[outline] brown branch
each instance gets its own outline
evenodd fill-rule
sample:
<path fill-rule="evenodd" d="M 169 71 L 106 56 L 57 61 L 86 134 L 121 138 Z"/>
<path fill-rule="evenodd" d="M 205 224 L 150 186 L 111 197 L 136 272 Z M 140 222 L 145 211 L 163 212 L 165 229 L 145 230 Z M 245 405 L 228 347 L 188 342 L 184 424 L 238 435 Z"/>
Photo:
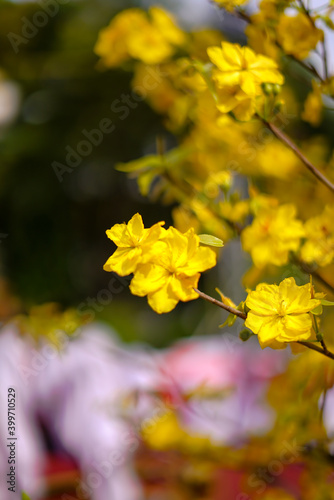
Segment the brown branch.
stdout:
<path fill-rule="evenodd" d="M 242 319 L 246 319 L 247 317 L 248 316 L 244 313 L 238 310 L 237 309 L 227 305 L 220 301 L 206 294 L 195 288 L 194 287 L 195 292 L 202 298 L 207 301 L 224 309 L 230 313 L 235 315 L 241 318 Z"/>
<path fill-rule="evenodd" d="M 334 353 L 315 345 L 312 343 L 304 341 L 297 341 L 297 343 L 317 352 L 326 356 L 334 360 Z"/>
<path fill-rule="evenodd" d="M 277 40 L 272 40 L 275 44 L 284 54 L 286 56 L 304 69 L 308 71 L 322 82 L 324 81 L 323 79 L 316 69 L 311 65 L 309 65 L 292 54 L 286 54 L 282 46 Z M 251 16 L 247 15 L 244 11 L 236 10 L 232 12 L 229 12 L 236 17 L 240 19 L 241 19 L 249 24 L 252 24 L 252 21 Z"/>
<path fill-rule="evenodd" d="M 290 149 L 294 152 L 296 156 L 300 159 L 312 174 L 316 177 L 334 193 L 334 184 L 329 180 L 325 176 L 322 172 L 320 172 L 302 152 L 294 142 L 283 132 L 277 127 L 273 124 L 262 119 L 263 122 L 274 135 L 281 141 Z"/>
<path fill-rule="evenodd" d="M 296 255 L 292 255 L 291 257 L 291 261 L 299 267 L 304 272 L 309 275 L 311 275 L 320 283 L 325 287 L 332 293 L 334 294 L 334 285 L 328 282 L 315 270 L 305 262 L 299 259 Z"/>
<path fill-rule="evenodd" d="M 207 301 L 229 312 L 230 313 L 235 315 L 245 320 L 247 318 L 247 314 L 240 311 L 235 308 L 231 307 L 216 299 L 206 294 L 195 288 L 194 287 L 195 292 L 202 298 Z M 324 342 L 321 341 L 322 347 L 317 346 L 310 342 L 302 341 L 295 341 L 297 343 L 326 356 L 334 360 L 334 353 L 328 350 Z"/>

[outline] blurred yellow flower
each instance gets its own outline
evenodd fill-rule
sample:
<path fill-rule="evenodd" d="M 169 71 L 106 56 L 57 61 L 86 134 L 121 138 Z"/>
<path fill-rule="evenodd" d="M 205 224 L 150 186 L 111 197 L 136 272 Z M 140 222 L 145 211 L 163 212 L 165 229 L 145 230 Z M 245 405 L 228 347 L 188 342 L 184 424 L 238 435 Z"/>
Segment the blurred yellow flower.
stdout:
<path fill-rule="evenodd" d="M 301 256 L 302 260 L 308 263 L 316 263 L 321 266 L 325 266 L 331 263 L 334 258 L 334 206 L 327 205 L 321 215 L 309 219 L 305 224 L 306 241 L 301 250 Z"/>
<path fill-rule="evenodd" d="M 232 111 L 236 118 L 241 121 L 249 121 L 254 114 L 256 109 L 255 105 L 255 101 L 253 97 L 248 95 L 238 86 L 233 86 L 229 87 L 225 87 L 222 89 L 217 89 L 217 107 L 220 112 L 225 113 Z"/>
<path fill-rule="evenodd" d="M 160 418 L 155 420 L 147 430 L 143 425 L 142 433 L 143 439 L 152 449 L 161 450 L 168 450 L 173 449 L 186 451 L 193 453 L 206 451 L 207 452 L 214 447 L 211 443 L 210 437 L 197 433 L 193 433 L 189 430 L 184 429 L 175 413 L 167 410 Z"/>
<path fill-rule="evenodd" d="M 160 7 L 152 6 L 147 13 L 139 8 L 134 8 L 123 11 L 113 18 L 108 27 L 101 30 L 95 47 L 95 53 L 101 57 L 103 64 L 107 67 L 116 67 L 131 58 L 139 59 L 147 64 L 157 64 L 164 61 L 173 55 L 176 47 L 182 45 L 185 41 L 185 34 L 177 26 L 172 16 Z"/>
<path fill-rule="evenodd" d="M 191 228 L 184 235 L 171 226 L 168 230 L 164 230 L 161 240 L 165 246 L 158 249 L 147 263 L 139 264 L 130 285 L 130 290 L 134 295 L 143 296 L 148 296 L 148 303 L 158 314 L 172 311 L 179 301 L 188 301 L 198 298 L 198 294 L 194 290 L 198 283 L 200 273 L 216 265 L 216 253 L 208 247 L 199 247 L 199 238 Z"/>
<path fill-rule="evenodd" d="M 309 313 L 315 308 L 321 304 L 320 300 L 313 298 L 313 290 L 311 284 L 300 286 L 296 285 L 294 278 L 291 277 L 284 280 L 279 285 L 270 285 L 262 283 L 257 286 L 255 291 L 251 291 L 248 295 L 246 301 L 246 306 L 250 309 L 244 325 L 258 335 L 259 341 L 262 347 L 270 345 L 273 341 L 284 342 L 294 342 L 310 338 L 312 334 L 312 319 Z"/>
<path fill-rule="evenodd" d="M 233 11 L 236 8 L 241 6 L 245 4 L 249 0 L 214 0 L 215 3 L 229 11 Z"/>
<path fill-rule="evenodd" d="M 121 276 L 125 276 L 134 272 L 139 262 L 143 262 L 150 258 L 150 253 L 153 249 L 153 245 L 158 242 L 164 222 L 160 222 L 147 229 L 144 228 L 142 218 L 137 212 L 127 224 L 116 224 L 111 229 L 106 231 L 107 236 L 119 247 L 104 265 L 104 270 L 108 271 L 115 272 Z"/>
<path fill-rule="evenodd" d="M 304 109 L 301 115 L 302 119 L 307 122 L 314 126 L 318 126 L 321 123 L 323 106 L 321 92 L 321 87 L 315 83 L 317 82 L 312 81 L 312 85 L 313 89 L 308 95 L 305 101 L 304 105 Z"/>
<path fill-rule="evenodd" d="M 28 315 L 18 315 L 14 317 L 14 321 L 23 335 L 30 335 L 38 344 L 42 339 L 50 343 L 60 350 L 65 347 L 66 343 L 64 336 L 70 336 L 75 334 L 76 330 L 85 323 L 88 318 L 82 317 L 75 309 L 68 309 L 62 312 L 58 304 L 54 303 L 47 303 L 31 308 Z"/>
<path fill-rule="evenodd" d="M 257 54 L 248 47 L 241 47 L 240 45 L 227 42 L 222 42 L 221 47 L 209 47 L 208 52 L 209 58 L 216 67 L 213 69 L 212 76 L 216 86 L 216 93 L 217 107 L 223 114 L 232 111 L 237 119 L 243 121 L 249 121 L 254 114 L 256 110 L 255 98 L 263 94 L 261 86 L 262 83 L 270 83 L 282 85 L 284 81 L 284 77 L 279 71 L 276 62 L 266 56 Z"/>
<path fill-rule="evenodd" d="M 300 13 L 292 17 L 290 16 L 282 15 L 279 20 L 277 27 L 277 38 L 284 51 L 288 54 L 293 55 L 299 59 L 303 59 L 307 57 L 310 51 L 315 49 L 318 42 L 323 40 L 323 31 L 315 27 L 312 21 L 303 13 Z"/>
<path fill-rule="evenodd" d="M 272 23 L 270 18 L 267 20 L 266 15 L 261 12 L 251 16 L 251 23 L 246 27 L 245 32 L 247 36 L 249 46 L 256 52 L 264 55 L 276 61 L 279 59 L 279 54 L 280 52 L 278 47 L 275 43 L 275 32 L 272 27 Z"/>
<path fill-rule="evenodd" d="M 243 230 L 241 237 L 242 246 L 245 251 L 250 252 L 254 263 L 258 267 L 263 267 L 268 264 L 283 265 L 288 261 L 288 257 L 289 251 L 296 251 L 300 245 L 300 240 L 304 235 L 304 231 L 302 222 L 296 219 L 296 207 L 290 203 L 276 208 L 269 208 L 259 211 L 252 224 Z"/>
<path fill-rule="evenodd" d="M 261 95 L 261 83 L 270 83 L 282 85 L 284 82 L 284 77 L 279 71 L 276 62 L 265 56 L 256 53 L 248 47 L 241 47 L 240 45 L 227 42 L 222 42 L 221 47 L 209 47 L 207 52 L 212 63 L 218 68 L 213 70 L 213 78 L 216 83 L 218 88 L 232 87 L 237 86 L 246 94 L 249 96 Z"/>
<path fill-rule="evenodd" d="M 258 151 L 255 161 L 255 174 L 263 175 L 280 179 L 291 179 L 294 174 L 298 171 L 298 167 L 300 167 L 300 160 L 296 157 L 294 153 L 283 144 L 277 140 L 270 142 Z M 278 164 L 280 168 L 277 168 Z"/>

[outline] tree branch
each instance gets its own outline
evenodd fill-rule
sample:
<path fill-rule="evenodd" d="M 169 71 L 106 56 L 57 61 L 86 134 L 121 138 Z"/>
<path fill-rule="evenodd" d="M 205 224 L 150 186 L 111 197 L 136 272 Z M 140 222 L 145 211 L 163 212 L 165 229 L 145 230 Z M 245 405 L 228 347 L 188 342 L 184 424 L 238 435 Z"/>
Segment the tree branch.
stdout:
<path fill-rule="evenodd" d="M 247 315 L 244 313 L 220 301 L 206 294 L 195 288 L 194 287 L 195 292 L 202 298 L 207 301 L 224 309 L 230 313 L 235 315 L 241 318 L 242 319 L 246 319 Z"/>
<path fill-rule="evenodd" d="M 334 353 L 331 352 L 326 349 L 320 347 L 309 342 L 303 341 L 297 341 L 297 343 L 317 352 L 326 356 L 334 360 Z"/>
<path fill-rule="evenodd" d="M 312 174 L 316 177 L 334 193 L 334 184 L 326 178 L 324 174 L 317 169 L 311 162 L 302 152 L 294 142 L 283 132 L 277 127 L 273 124 L 262 119 L 263 122 L 274 135 L 281 141 L 290 149 L 294 152 L 296 156 L 300 159 Z"/>
<path fill-rule="evenodd" d="M 229 312 L 230 313 L 235 315 L 244 320 L 247 318 L 247 314 L 240 311 L 219 301 L 195 288 L 194 287 L 195 292 L 202 298 L 207 301 Z M 329 358 L 334 360 L 334 353 L 328 350 L 324 342 L 322 342 L 322 347 L 317 346 L 310 342 L 304 341 L 297 341 L 295 342 L 317 352 Z"/>

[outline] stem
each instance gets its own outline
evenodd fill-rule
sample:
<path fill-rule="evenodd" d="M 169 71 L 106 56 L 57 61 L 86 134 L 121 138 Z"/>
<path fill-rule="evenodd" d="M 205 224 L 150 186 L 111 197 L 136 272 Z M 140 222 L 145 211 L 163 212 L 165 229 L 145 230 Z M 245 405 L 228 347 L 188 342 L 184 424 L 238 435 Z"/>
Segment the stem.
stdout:
<path fill-rule="evenodd" d="M 212 297 L 202 292 L 195 287 L 194 290 L 200 297 L 209 302 L 220 307 L 228 312 L 237 316 L 244 320 L 247 318 L 247 314 L 240 311 L 219 301 Z M 334 353 L 328 350 L 323 340 L 321 343 L 322 347 L 316 346 L 312 342 L 302 341 L 297 341 L 297 343 L 326 356 L 327 357 L 334 360 Z"/>
<path fill-rule="evenodd" d="M 324 81 L 322 77 L 320 76 L 318 72 L 313 66 L 309 65 L 292 54 L 285 54 L 284 50 L 282 46 L 277 40 L 272 40 L 275 44 L 285 55 L 303 68 L 308 71 L 322 82 Z M 244 12 L 239 10 L 234 10 L 236 11 L 231 12 L 231 14 L 240 19 L 250 24 L 252 24 L 252 22 L 251 17 Z M 309 16 L 312 21 L 312 19 L 309 15 L 308 18 Z"/>
<path fill-rule="evenodd" d="M 334 353 L 331 352 L 326 349 L 324 349 L 313 344 L 309 342 L 303 341 L 297 341 L 297 343 L 317 352 L 326 356 L 334 360 Z"/>
<path fill-rule="evenodd" d="M 294 152 L 296 156 L 300 159 L 313 175 L 316 177 L 334 193 L 334 184 L 325 177 L 311 162 L 302 152 L 294 142 L 283 132 L 277 127 L 273 124 L 262 119 L 263 122 L 274 135 L 281 141 L 290 149 Z"/>
<path fill-rule="evenodd" d="M 294 259 L 293 257 L 293 262 L 299 266 L 306 274 L 311 275 L 320 283 L 327 288 L 330 292 L 334 294 L 334 286 L 326 281 L 319 273 L 314 270 L 306 263 L 300 260 L 296 257 Z"/>
<path fill-rule="evenodd" d="M 241 318 L 242 319 L 246 319 L 247 315 L 244 313 L 238 310 L 237 309 L 227 305 L 220 301 L 206 294 L 195 288 L 194 287 L 195 292 L 202 298 L 207 301 L 224 309 L 230 313 L 235 315 Z"/>
<path fill-rule="evenodd" d="M 327 79 L 329 78 L 328 63 L 327 51 L 326 47 L 326 43 L 325 38 L 322 43 L 323 49 L 323 58 L 324 68 L 325 78 Z"/>

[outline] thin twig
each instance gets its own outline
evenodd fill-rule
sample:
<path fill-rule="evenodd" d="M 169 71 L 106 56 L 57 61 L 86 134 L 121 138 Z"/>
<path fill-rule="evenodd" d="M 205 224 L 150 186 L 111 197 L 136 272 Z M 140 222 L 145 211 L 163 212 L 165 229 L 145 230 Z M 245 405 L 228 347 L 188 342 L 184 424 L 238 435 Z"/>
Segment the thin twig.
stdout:
<path fill-rule="evenodd" d="M 331 352 L 315 345 L 312 343 L 304 341 L 297 341 L 297 343 L 317 352 L 326 356 L 332 359 L 334 359 L 334 353 Z"/>
<path fill-rule="evenodd" d="M 321 275 L 305 262 L 301 260 L 295 255 L 294 254 L 291 258 L 292 262 L 298 266 L 304 272 L 309 275 L 311 275 L 320 283 L 325 287 L 332 293 L 334 294 L 334 286 L 325 280 Z"/>
<path fill-rule="evenodd" d="M 263 119 L 263 122 L 272 132 L 277 138 L 285 144 L 288 148 L 292 150 L 295 154 L 304 164 L 312 174 L 316 177 L 334 193 L 334 184 L 325 177 L 325 175 L 320 172 L 302 152 L 294 142 L 283 132 L 277 127 L 273 124 Z"/>
<path fill-rule="evenodd" d="M 326 45 L 325 38 L 322 43 L 323 51 L 323 60 L 324 66 L 325 78 L 328 79 L 329 77 L 328 65 L 328 61 Z"/>
<path fill-rule="evenodd" d="M 286 54 L 282 46 L 277 40 L 272 40 L 275 44 L 285 55 L 303 68 L 311 73 L 323 83 L 323 79 L 316 69 L 311 65 L 309 65 L 292 54 Z M 240 19 L 252 25 L 252 21 L 251 16 L 247 15 L 245 12 L 237 10 L 231 12 L 231 14 Z"/>
<path fill-rule="evenodd" d="M 194 287 L 195 292 L 202 298 L 207 301 L 224 309 L 230 313 L 235 315 L 241 318 L 242 319 L 246 319 L 247 315 L 244 313 L 220 301 L 206 294 L 195 288 Z"/>
<path fill-rule="evenodd" d="M 231 307 L 216 299 L 206 294 L 195 288 L 194 287 L 195 292 L 202 298 L 207 301 L 229 312 L 230 313 L 235 315 L 245 320 L 247 318 L 247 314 L 240 311 L 235 308 Z M 322 340 L 322 347 L 317 346 L 310 342 L 302 341 L 297 341 L 297 343 L 326 356 L 326 357 L 330 358 L 334 360 L 334 353 L 328 350 L 326 346 Z"/>

